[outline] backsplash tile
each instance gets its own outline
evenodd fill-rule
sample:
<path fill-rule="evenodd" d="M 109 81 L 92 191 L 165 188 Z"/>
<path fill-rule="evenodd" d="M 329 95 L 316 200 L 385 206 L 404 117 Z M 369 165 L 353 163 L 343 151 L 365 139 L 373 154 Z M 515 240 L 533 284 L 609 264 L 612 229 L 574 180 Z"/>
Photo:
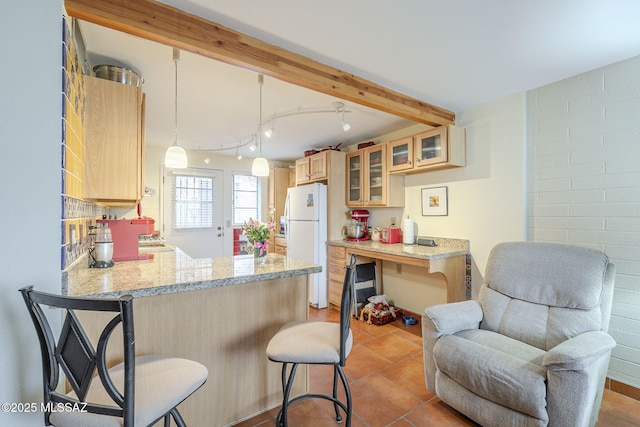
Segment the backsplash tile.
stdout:
<path fill-rule="evenodd" d="M 86 254 L 90 246 L 89 227 L 95 224 L 96 218 L 108 213 L 108 209 L 90 201 L 84 200 L 84 104 L 85 104 L 82 69 L 72 29 L 73 23 L 72 19 L 63 16 L 62 25 L 62 70 L 61 74 L 62 82 L 61 98 L 63 115 L 61 128 L 61 158 L 61 271 L 66 269 Z"/>

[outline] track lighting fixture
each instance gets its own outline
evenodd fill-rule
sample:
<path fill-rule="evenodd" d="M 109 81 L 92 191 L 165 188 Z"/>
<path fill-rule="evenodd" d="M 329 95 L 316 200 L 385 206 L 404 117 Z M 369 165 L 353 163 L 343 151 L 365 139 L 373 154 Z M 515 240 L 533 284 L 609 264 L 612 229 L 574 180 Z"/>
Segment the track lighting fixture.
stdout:
<path fill-rule="evenodd" d="M 348 132 L 352 127 L 350 123 L 346 121 L 345 114 L 353 111 L 348 110 L 344 102 L 337 101 L 331 103 L 331 107 L 299 107 L 295 109 L 283 112 L 275 113 L 266 120 L 259 122 L 257 134 L 252 134 L 250 138 L 244 138 L 244 140 L 231 142 L 226 144 L 222 144 L 218 147 L 204 148 L 198 149 L 201 151 L 221 151 L 237 149 L 248 147 L 251 152 L 254 152 L 261 148 L 262 143 L 261 138 L 263 133 L 266 138 L 272 137 L 275 132 L 275 121 L 285 118 L 311 114 L 324 114 L 331 113 L 337 115 L 341 115 L 341 122 L 343 131 Z M 262 101 L 260 109 L 262 115 Z M 262 99 L 262 93 L 259 98 Z"/>

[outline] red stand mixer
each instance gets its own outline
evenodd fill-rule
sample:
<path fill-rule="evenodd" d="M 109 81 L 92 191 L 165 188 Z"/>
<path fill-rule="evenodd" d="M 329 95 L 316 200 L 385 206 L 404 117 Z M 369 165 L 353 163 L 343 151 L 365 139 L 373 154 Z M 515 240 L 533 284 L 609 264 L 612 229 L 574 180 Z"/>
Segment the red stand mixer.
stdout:
<path fill-rule="evenodd" d="M 365 241 L 370 240 L 368 229 L 369 210 L 350 210 L 351 224 L 346 226 L 347 230 L 346 240 L 354 242 Z"/>

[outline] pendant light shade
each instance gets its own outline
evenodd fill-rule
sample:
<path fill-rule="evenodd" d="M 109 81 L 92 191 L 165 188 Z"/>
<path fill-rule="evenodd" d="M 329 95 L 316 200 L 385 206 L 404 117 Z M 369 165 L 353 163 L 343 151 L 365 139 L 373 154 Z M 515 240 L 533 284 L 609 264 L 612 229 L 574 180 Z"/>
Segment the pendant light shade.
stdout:
<path fill-rule="evenodd" d="M 254 159 L 252 166 L 252 175 L 255 176 L 261 176 L 259 177 L 269 176 L 269 165 L 267 159 L 263 157 L 259 157 Z"/>
<path fill-rule="evenodd" d="M 173 145 L 168 148 L 165 154 L 165 167 L 170 168 L 187 168 L 188 164 L 188 160 L 186 152 L 178 143 L 178 71 L 179 51 L 176 47 L 173 50 L 173 58 L 175 66 L 175 111 L 174 109 L 175 116 L 175 139 Z"/>
<path fill-rule="evenodd" d="M 177 140 L 176 140 L 173 145 L 168 148 L 165 154 L 165 158 L 164 162 L 166 168 L 187 168 L 188 164 L 188 160 L 186 152 L 183 148 L 179 146 Z"/>
<path fill-rule="evenodd" d="M 269 176 L 269 166 L 268 162 L 266 158 L 262 157 L 262 97 L 263 75 L 259 73 L 258 77 L 259 89 L 259 122 L 257 135 L 260 152 L 260 156 L 254 159 L 252 166 L 252 175 L 262 177 Z"/>

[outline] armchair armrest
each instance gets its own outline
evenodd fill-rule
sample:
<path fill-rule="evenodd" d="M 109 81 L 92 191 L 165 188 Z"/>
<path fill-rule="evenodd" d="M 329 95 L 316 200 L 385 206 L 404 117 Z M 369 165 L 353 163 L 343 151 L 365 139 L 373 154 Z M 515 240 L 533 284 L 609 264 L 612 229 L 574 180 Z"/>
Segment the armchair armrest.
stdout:
<path fill-rule="evenodd" d="M 468 300 L 460 302 L 436 305 L 425 309 L 424 317 L 428 318 L 433 324 L 438 336 L 449 334 L 454 334 L 460 331 L 470 329 L 477 329 L 483 318 L 483 311 L 478 301 Z"/>
<path fill-rule="evenodd" d="M 561 425 L 586 426 L 595 424 L 598 409 L 600 405 L 608 364 L 610 359 L 611 349 L 615 347 L 616 343 L 607 333 L 600 331 L 590 331 L 564 341 L 548 351 L 543 360 L 543 364 L 547 369 L 547 409 L 550 419 L 555 420 L 555 425 Z"/>
<path fill-rule="evenodd" d="M 435 381 L 436 365 L 433 356 L 433 350 L 440 337 L 444 335 L 454 334 L 460 331 L 470 329 L 478 329 L 480 323 L 483 318 L 483 312 L 481 306 L 477 301 L 467 300 L 467 301 L 437 305 L 426 308 L 422 316 L 422 328 L 423 352 L 425 371 L 425 381 L 428 389 L 436 395 Z"/>
<path fill-rule="evenodd" d="M 616 346 L 616 344 L 612 337 L 606 333 L 601 331 L 591 331 L 579 335 L 563 342 L 548 351 L 543 360 L 543 365 L 550 370 L 557 371 L 564 370 L 579 371 L 584 370 Z"/>

